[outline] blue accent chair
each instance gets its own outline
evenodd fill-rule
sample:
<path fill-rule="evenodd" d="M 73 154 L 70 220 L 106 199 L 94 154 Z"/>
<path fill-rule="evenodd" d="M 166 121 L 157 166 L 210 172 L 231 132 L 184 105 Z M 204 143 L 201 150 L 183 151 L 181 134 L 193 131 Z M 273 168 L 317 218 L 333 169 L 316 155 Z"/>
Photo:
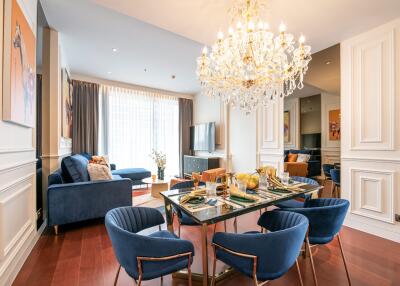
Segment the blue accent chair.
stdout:
<path fill-rule="evenodd" d="M 186 214 L 179 209 L 174 206 L 173 207 L 173 211 L 176 215 L 178 219 L 178 235 L 180 238 L 181 229 L 181 225 L 192 226 L 200 226 L 200 224 L 199 224 Z M 173 190 L 182 189 L 186 189 L 187 187 L 188 191 L 195 186 L 193 181 L 183 181 L 185 182 L 180 182 L 174 185 L 169 189 Z M 226 223 L 224 222 L 225 232 L 226 230 Z M 214 227 L 214 233 L 216 228 L 216 227 L 216 223 Z M 204 182 L 200 184 L 204 185 Z"/>
<path fill-rule="evenodd" d="M 276 206 L 280 208 L 299 208 L 304 207 L 304 202 L 310 199 L 311 199 L 311 194 L 307 194 L 300 197 L 304 199 L 304 201 L 293 199 L 281 202 L 275 205 Z M 292 176 L 291 178 L 295 181 L 306 183 L 312 185 L 319 186 L 318 182 L 312 179 L 305 177 Z"/>
<path fill-rule="evenodd" d="M 49 175 L 48 182 L 47 198 L 48 216 L 48 225 L 53 226 L 56 234 L 58 233 L 58 226 L 65 224 L 104 217 L 108 211 L 114 208 L 124 206 L 132 206 L 132 184 L 130 179 L 124 179 L 119 176 L 113 176 L 113 180 L 95 181 L 91 181 L 87 172 L 88 159 L 79 154 L 63 158 L 62 168 Z"/>
<path fill-rule="evenodd" d="M 162 231 L 160 225 L 164 223 L 164 219 L 161 213 L 157 210 L 152 208 L 138 207 L 121 207 L 109 211 L 106 215 L 105 220 L 106 229 L 110 238 L 117 259 L 120 265 L 115 278 L 114 285 L 116 285 L 121 267 L 122 266 L 130 277 L 132 277 L 137 283 L 140 286 L 142 281 L 154 279 L 187 268 L 189 275 L 189 285 L 191 285 L 191 265 L 193 261 L 194 251 L 194 245 L 189 241 L 180 239 L 174 234 L 167 231 Z M 160 230 L 149 235 L 144 235 L 138 234 L 138 232 L 158 225 Z"/>
<path fill-rule="evenodd" d="M 238 271 L 253 279 L 255 285 L 259 285 L 257 281 L 268 281 L 276 279 L 282 276 L 296 263 L 298 273 L 301 284 L 302 282 L 300 270 L 297 261 L 308 227 L 308 221 L 306 217 L 302 215 L 290 212 L 276 211 L 270 211 L 263 214 L 257 223 L 264 228 L 268 229 L 268 233 L 250 232 L 241 234 L 229 233 L 216 233 L 213 238 L 214 255 L 213 274 L 213 285 L 215 281 L 215 267 L 217 259 L 229 265 Z"/>
<path fill-rule="evenodd" d="M 330 170 L 335 168 L 333 164 L 324 164 L 322 165 L 324 176 L 325 176 L 325 180 L 330 180 L 331 178 Z"/>
<path fill-rule="evenodd" d="M 335 194 L 335 197 L 340 198 L 340 169 L 335 168 L 330 170 L 331 178 L 334 184 L 333 192 L 331 193 Z"/>
<path fill-rule="evenodd" d="M 313 259 L 310 247 L 310 244 L 317 245 L 323 245 L 329 243 L 336 237 L 337 237 L 342 255 L 347 276 L 349 284 L 351 285 L 350 278 L 339 232 L 342 226 L 349 207 L 349 203 L 346 199 L 328 198 L 312 199 L 305 202 L 304 208 L 291 208 L 285 210 L 301 214 L 307 217 L 310 225 L 309 232 L 306 238 L 306 249 L 310 254 L 310 256 L 315 284 L 317 285 L 317 281 Z"/>

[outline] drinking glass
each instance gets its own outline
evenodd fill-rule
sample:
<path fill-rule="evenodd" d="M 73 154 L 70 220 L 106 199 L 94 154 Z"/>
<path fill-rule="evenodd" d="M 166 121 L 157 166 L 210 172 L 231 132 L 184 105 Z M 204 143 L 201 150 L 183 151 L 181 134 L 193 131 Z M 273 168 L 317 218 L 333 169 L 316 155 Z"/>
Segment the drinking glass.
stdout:
<path fill-rule="evenodd" d="M 289 174 L 288 172 L 284 172 L 282 173 L 282 177 L 281 179 L 283 184 L 287 184 L 285 185 L 289 184 Z"/>
<path fill-rule="evenodd" d="M 157 177 L 157 175 L 156 174 L 152 174 L 151 177 L 153 182 L 155 182 Z"/>

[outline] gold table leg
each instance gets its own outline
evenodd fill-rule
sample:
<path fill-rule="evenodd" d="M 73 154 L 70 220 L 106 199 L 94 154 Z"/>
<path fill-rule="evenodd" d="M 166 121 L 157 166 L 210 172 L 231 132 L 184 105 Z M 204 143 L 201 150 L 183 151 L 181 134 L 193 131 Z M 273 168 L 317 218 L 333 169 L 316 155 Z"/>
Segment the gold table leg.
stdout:
<path fill-rule="evenodd" d="M 202 225 L 202 260 L 203 276 L 202 286 L 207 286 L 208 284 L 208 248 L 207 237 L 208 225 L 204 223 Z"/>
<path fill-rule="evenodd" d="M 167 226 L 167 230 L 172 233 L 174 233 L 173 218 L 173 212 L 171 203 L 170 203 L 165 200 L 165 210 Z"/>

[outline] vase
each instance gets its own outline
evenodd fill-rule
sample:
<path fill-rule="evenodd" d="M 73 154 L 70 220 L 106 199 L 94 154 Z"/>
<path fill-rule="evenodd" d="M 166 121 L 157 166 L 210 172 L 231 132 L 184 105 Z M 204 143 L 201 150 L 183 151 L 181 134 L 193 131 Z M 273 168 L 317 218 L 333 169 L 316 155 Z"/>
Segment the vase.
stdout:
<path fill-rule="evenodd" d="M 158 179 L 160 180 L 164 180 L 164 168 L 158 167 Z"/>

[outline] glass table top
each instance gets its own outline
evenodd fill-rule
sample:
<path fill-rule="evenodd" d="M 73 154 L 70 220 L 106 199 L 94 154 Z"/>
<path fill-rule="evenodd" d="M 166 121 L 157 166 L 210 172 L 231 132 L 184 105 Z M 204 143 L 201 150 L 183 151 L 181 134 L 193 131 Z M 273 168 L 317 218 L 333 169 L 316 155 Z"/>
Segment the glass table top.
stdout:
<path fill-rule="evenodd" d="M 247 202 L 240 200 L 235 200 L 228 195 L 226 198 L 219 196 L 205 196 L 205 201 L 199 204 L 180 203 L 179 201 L 180 197 L 191 192 L 193 188 L 178 189 L 165 191 L 160 193 L 164 198 L 166 206 L 171 204 L 185 213 L 200 224 L 211 224 L 244 214 L 271 206 L 280 202 L 296 198 L 308 193 L 312 193 L 321 189 L 323 187 L 312 185 L 298 183 L 295 191 L 282 192 L 278 190 L 262 189 L 257 189 L 252 192 L 248 191 L 249 194 L 253 195 L 257 200 L 253 202 Z M 214 199 L 218 200 L 215 205 L 208 204 Z"/>

